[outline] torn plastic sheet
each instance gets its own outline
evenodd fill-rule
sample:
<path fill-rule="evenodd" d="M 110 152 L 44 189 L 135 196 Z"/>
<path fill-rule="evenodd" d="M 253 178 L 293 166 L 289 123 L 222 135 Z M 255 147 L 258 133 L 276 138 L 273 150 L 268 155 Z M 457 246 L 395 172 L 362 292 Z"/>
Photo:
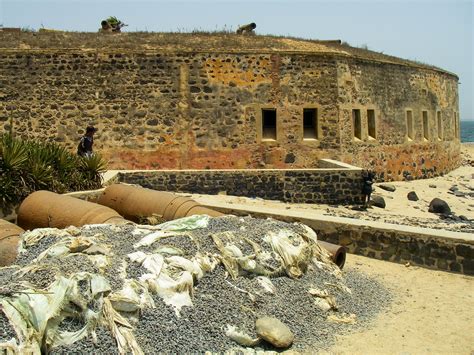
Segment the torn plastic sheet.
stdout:
<path fill-rule="evenodd" d="M 145 281 L 148 285 L 150 290 L 162 298 L 165 303 L 173 307 L 177 316 L 179 316 L 181 308 L 185 306 L 192 306 L 193 284 L 193 278 L 190 272 L 185 271 L 175 280 L 168 275 L 162 272 L 158 277 L 149 277 L 152 275 L 150 274 L 141 275 L 140 281 Z"/>
<path fill-rule="evenodd" d="M 138 311 L 143 307 L 147 306 L 148 307 L 154 308 L 154 304 L 153 300 L 148 293 L 148 290 L 142 285 L 138 282 L 134 280 L 125 280 L 123 288 L 118 292 L 109 295 L 108 297 L 114 309 L 121 312 L 134 312 Z"/>
<path fill-rule="evenodd" d="M 239 330 L 236 326 L 228 325 L 227 324 L 226 333 L 225 331 L 226 336 L 230 338 L 232 340 L 243 346 L 250 347 L 256 346 L 256 345 L 260 343 L 261 339 L 259 337 L 253 338 L 247 334 L 242 331 Z"/>
<path fill-rule="evenodd" d="M 142 246 L 149 246 L 156 242 L 156 241 L 161 239 L 164 238 L 174 236 L 184 235 L 186 234 L 181 232 L 171 231 L 159 230 L 146 235 L 138 242 L 134 244 L 134 248 L 136 249 Z"/>
<path fill-rule="evenodd" d="M 160 274 L 164 264 L 164 259 L 162 255 L 158 254 L 148 254 L 138 251 L 127 255 L 132 262 L 136 262 L 140 264 L 152 274 L 152 276 L 156 277 Z"/>
<path fill-rule="evenodd" d="M 330 294 L 327 290 L 321 290 L 314 288 L 312 288 L 308 290 L 309 294 L 315 297 L 314 302 L 321 310 L 326 311 L 331 309 L 335 310 L 339 309 L 338 308 L 335 297 Z"/>
<path fill-rule="evenodd" d="M 293 278 L 298 278 L 305 272 L 312 257 L 311 249 L 308 243 L 303 240 L 302 237 L 289 230 L 282 229 L 278 231 L 278 234 L 270 232 L 264 237 L 265 242 L 270 244 L 275 253 L 277 253 L 283 261 L 287 275 Z"/>
<path fill-rule="evenodd" d="M 157 225 L 158 228 L 164 231 L 180 231 L 193 230 L 207 227 L 209 222 L 209 215 L 193 215 L 191 216 L 182 218 L 170 221 Z"/>

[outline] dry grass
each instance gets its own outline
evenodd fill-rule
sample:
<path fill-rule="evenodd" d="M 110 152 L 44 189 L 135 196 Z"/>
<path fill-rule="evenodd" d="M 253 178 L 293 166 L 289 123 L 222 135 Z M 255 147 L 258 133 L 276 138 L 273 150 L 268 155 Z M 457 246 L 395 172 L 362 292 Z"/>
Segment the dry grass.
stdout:
<path fill-rule="evenodd" d="M 8 49 L 93 49 L 116 50 L 159 50 L 182 51 L 224 51 L 235 52 L 258 51 L 262 52 L 277 51 L 324 53 L 337 53 L 343 55 L 349 55 L 364 59 L 382 61 L 406 65 L 420 66 L 438 70 L 442 69 L 412 60 L 407 60 L 362 48 L 353 47 L 345 42 L 309 40 L 295 37 L 270 35 L 237 35 L 230 29 L 211 31 L 196 29 L 189 32 L 171 32 L 166 33 L 152 32 L 126 32 L 118 34 L 108 34 L 85 32 L 64 32 L 60 31 L 44 32 L 24 31 L 16 33 L 0 31 L 0 47 Z"/>

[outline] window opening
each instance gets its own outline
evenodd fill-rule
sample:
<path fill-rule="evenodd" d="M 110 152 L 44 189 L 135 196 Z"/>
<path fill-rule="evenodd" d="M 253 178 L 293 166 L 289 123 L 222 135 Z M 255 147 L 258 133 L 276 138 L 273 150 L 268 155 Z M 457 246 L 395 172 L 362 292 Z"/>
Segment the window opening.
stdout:
<path fill-rule="evenodd" d="M 458 139 L 459 133 L 458 129 L 459 131 L 458 123 L 459 125 L 458 121 L 457 112 L 454 112 L 454 117 L 453 115 L 454 123 L 454 136 L 455 140 L 457 137 Z"/>
<path fill-rule="evenodd" d="M 276 109 L 262 109 L 262 139 L 276 140 L 277 133 L 276 114 Z"/>
<path fill-rule="evenodd" d="M 318 122 L 317 109 L 313 108 L 307 108 L 303 109 L 303 138 L 306 139 L 318 139 L 319 135 L 318 128 Z"/>
<path fill-rule="evenodd" d="M 406 113 L 406 127 L 407 137 L 412 140 L 414 139 L 413 117 L 411 110 L 407 110 Z"/>
<path fill-rule="evenodd" d="M 438 139 L 441 140 L 442 140 L 443 137 L 442 126 L 441 112 L 439 111 L 437 111 L 437 129 Z"/>
<path fill-rule="evenodd" d="M 353 119 L 353 121 L 354 137 L 360 140 L 362 140 L 362 132 L 361 123 L 360 110 L 358 109 L 353 109 L 352 113 Z"/>
<path fill-rule="evenodd" d="M 376 130 L 375 115 L 375 111 L 371 109 L 367 110 L 368 130 L 368 134 L 369 138 L 376 139 Z"/>
<path fill-rule="evenodd" d="M 427 111 L 423 111 L 422 113 L 423 127 L 423 136 L 425 140 L 429 140 L 429 134 L 428 117 L 428 113 Z"/>

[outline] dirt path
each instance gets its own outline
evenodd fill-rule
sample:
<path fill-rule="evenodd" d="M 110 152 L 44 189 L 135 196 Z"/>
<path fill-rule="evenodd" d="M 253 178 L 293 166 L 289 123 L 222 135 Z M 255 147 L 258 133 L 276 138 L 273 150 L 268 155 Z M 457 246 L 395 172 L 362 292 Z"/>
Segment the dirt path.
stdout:
<path fill-rule="evenodd" d="M 337 336 L 336 345 L 329 349 L 329 353 L 346 354 L 474 354 L 474 277 L 460 275 L 414 267 L 408 267 L 398 264 L 376 260 L 349 254 L 347 267 L 359 270 L 378 279 L 394 293 L 395 298 L 390 308 L 378 316 L 374 321 L 369 324 L 369 328 L 347 335 Z"/>

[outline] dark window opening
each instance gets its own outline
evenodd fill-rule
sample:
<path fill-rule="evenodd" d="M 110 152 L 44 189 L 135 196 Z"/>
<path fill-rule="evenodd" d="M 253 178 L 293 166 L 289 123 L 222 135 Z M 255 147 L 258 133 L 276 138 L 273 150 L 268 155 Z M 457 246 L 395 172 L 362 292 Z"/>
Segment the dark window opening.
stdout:
<path fill-rule="evenodd" d="M 458 123 L 457 112 L 454 112 L 453 117 L 454 123 L 453 121 L 454 125 L 454 138 L 458 138 L 459 133 L 458 130 Z"/>
<path fill-rule="evenodd" d="M 437 127 L 438 139 L 441 140 L 442 140 L 443 135 L 442 132 L 442 125 L 441 112 L 439 111 L 437 111 Z"/>
<path fill-rule="evenodd" d="M 427 111 L 423 111 L 422 113 L 423 127 L 423 136 L 425 140 L 429 140 L 429 134 L 428 117 L 428 113 Z"/>
<path fill-rule="evenodd" d="M 360 140 L 362 140 L 362 130 L 361 123 L 360 110 L 358 109 L 353 109 L 352 111 L 353 121 L 354 137 Z"/>
<path fill-rule="evenodd" d="M 414 137 L 413 118 L 411 109 L 410 111 L 409 109 L 407 112 L 406 110 L 406 124 L 407 134 L 408 138 L 413 140 L 414 138 Z"/>
<path fill-rule="evenodd" d="M 306 139 L 318 139 L 319 136 L 318 127 L 317 109 L 314 108 L 310 109 L 305 109 L 307 108 L 303 109 L 303 138 Z"/>
<path fill-rule="evenodd" d="M 262 109 L 262 139 L 267 139 L 276 140 L 277 136 L 276 110 L 277 109 Z"/>
<path fill-rule="evenodd" d="M 375 115 L 375 111 L 371 109 L 369 110 L 367 110 L 368 128 L 368 134 L 369 138 L 377 139 L 376 138 L 376 128 Z"/>

